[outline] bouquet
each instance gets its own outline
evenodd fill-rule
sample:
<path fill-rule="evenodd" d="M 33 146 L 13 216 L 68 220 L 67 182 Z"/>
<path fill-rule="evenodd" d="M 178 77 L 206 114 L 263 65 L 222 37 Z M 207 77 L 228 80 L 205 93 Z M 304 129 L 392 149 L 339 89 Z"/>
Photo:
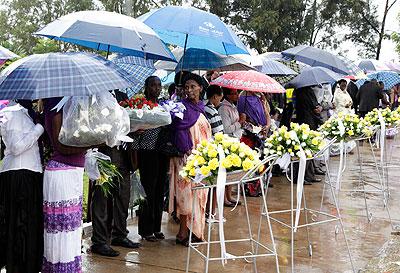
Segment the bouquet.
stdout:
<path fill-rule="evenodd" d="M 89 149 L 85 156 L 85 170 L 87 173 L 90 180 L 96 181 L 96 185 L 101 187 L 103 192 L 106 197 L 111 193 L 111 188 L 115 187 L 114 178 L 121 179 L 122 175 L 119 173 L 118 169 L 115 165 L 111 163 L 110 157 L 99 152 L 95 149 Z"/>
<path fill-rule="evenodd" d="M 339 113 L 339 114 L 331 117 L 322 125 L 318 129 L 322 134 L 325 137 L 330 139 L 337 138 L 337 140 L 348 140 L 351 138 L 357 138 L 365 136 L 370 137 L 373 133 L 371 129 L 366 122 L 362 118 L 360 119 L 358 115 L 350 113 L 348 114 Z"/>
<path fill-rule="evenodd" d="M 324 148 L 326 144 L 325 140 L 323 138 L 321 133 L 310 129 L 308 125 L 304 124 L 300 125 L 296 123 L 291 123 L 291 130 L 284 126 L 275 131 L 271 136 L 266 139 L 264 153 L 267 155 L 277 154 L 279 156 L 286 154 L 288 154 L 292 157 L 300 157 L 300 148 L 305 152 L 306 157 L 310 158 Z"/>
<path fill-rule="evenodd" d="M 246 172 L 256 166 L 260 162 L 258 152 L 252 149 L 245 144 L 240 142 L 237 138 L 230 137 L 221 133 L 216 133 L 212 141 L 202 141 L 187 159 L 187 163 L 180 172 L 181 177 L 192 179 L 196 182 L 199 182 L 205 180 L 210 184 L 215 184 L 220 165 L 226 169 L 227 173 L 231 173 L 236 171 L 241 172 Z M 223 151 L 225 158 L 221 160 L 218 150 L 219 149 Z"/>
<path fill-rule="evenodd" d="M 380 112 L 385 122 L 387 128 L 388 127 L 395 127 L 399 125 L 400 123 L 400 112 L 397 110 L 393 111 L 392 112 L 390 108 L 379 109 L 375 108 L 374 109 L 366 114 L 364 118 L 365 122 L 370 126 L 379 126 L 380 124 L 378 112 Z"/>
<path fill-rule="evenodd" d="M 126 101 L 121 101 L 120 105 L 126 109 L 128 113 L 130 121 L 130 131 L 133 132 L 140 130 L 144 130 L 156 128 L 170 124 L 172 122 L 170 113 L 156 103 L 149 101 L 142 95 L 137 95 Z"/>
<path fill-rule="evenodd" d="M 121 141 L 128 142 L 132 140 L 126 136 L 129 132 L 130 124 L 128 113 L 119 105 L 114 97 L 108 92 L 104 92 L 91 96 L 79 96 L 68 98 L 63 106 L 63 117 L 62 126 L 59 135 L 59 141 L 64 145 L 80 147 L 88 147 L 105 143 L 111 147 L 119 145 Z"/>

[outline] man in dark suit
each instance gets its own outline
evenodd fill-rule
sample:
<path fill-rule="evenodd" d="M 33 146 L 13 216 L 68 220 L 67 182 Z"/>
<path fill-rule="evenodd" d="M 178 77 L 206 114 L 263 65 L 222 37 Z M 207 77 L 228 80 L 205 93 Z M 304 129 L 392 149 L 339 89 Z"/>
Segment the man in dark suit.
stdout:
<path fill-rule="evenodd" d="M 134 249 L 140 247 L 140 243 L 135 243 L 128 239 L 127 221 L 130 196 L 130 173 L 132 169 L 131 160 L 131 150 L 125 144 L 117 147 L 111 148 L 107 146 L 100 147 L 99 151 L 111 157 L 111 162 L 117 166 L 123 178 L 118 181 L 114 181 L 115 186 L 112 190 L 111 196 L 106 197 L 100 187 L 94 186 L 92 199 L 91 210 L 92 224 L 93 230 L 91 251 L 100 255 L 112 257 L 118 256 L 119 252 L 111 248 L 108 243 L 111 238 L 111 245 Z M 128 99 L 126 94 L 117 90 L 111 91 L 118 102 Z"/>
<path fill-rule="evenodd" d="M 369 112 L 375 108 L 379 108 L 379 100 L 381 99 L 384 104 L 390 105 L 390 104 L 386 99 L 381 88 L 376 80 L 372 80 L 370 81 L 366 81 L 360 88 L 358 92 L 356 97 L 358 104 L 358 112 L 361 117 L 363 117 Z"/>

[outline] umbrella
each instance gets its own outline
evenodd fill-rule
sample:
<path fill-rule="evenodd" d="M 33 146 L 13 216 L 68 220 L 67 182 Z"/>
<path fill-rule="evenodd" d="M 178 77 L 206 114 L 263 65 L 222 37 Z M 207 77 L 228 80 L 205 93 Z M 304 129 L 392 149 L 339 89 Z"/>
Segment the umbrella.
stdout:
<path fill-rule="evenodd" d="M 5 48 L 1 46 L 0 47 L 0 61 L 5 60 L 12 59 L 20 57 L 19 56 L 6 48 Z"/>
<path fill-rule="evenodd" d="M 126 94 L 130 97 L 137 93 L 144 85 L 146 79 L 154 73 L 156 69 L 152 60 L 147 60 L 139 57 L 131 56 L 119 55 L 111 60 L 119 67 L 128 73 L 132 81 L 137 83 L 135 85 L 126 89 Z"/>
<path fill-rule="evenodd" d="M 237 54 L 231 55 L 234 57 L 243 61 L 249 65 L 250 65 L 258 70 L 259 69 L 262 67 L 262 60 L 260 57 L 260 55 L 252 54 L 252 51 L 251 54 Z"/>
<path fill-rule="evenodd" d="M 390 68 L 387 66 L 382 62 L 378 60 L 372 59 L 362 59 L 364 60 L 360 60 L 358 64 L 358 67 L 367 73 L 371 72 L 382 71 L 390 71 Z"/>
<path fill-rule="evenodd" d="M 279 62 L 280 62 L 294 71 L 298 74 L 302 72 L 305 67 L 310 67 L 307 65 L 303 64 L 296 61 L 279 60 Z M 277 76 L 272 76 L 275 80 L 279 82 L 283 86 L 289 82 L 294 78 L 296 77 L 296 73 L 295 75 Z"/>
<path fill-rule="evenodd" d="M 348 75 L 355 75 L 360 72 L 354 70 L 356 66 L 349 65 L 350 61 L 346 60 L 326 51 L 313 47 L 304 45 L 300 45 L 293 48 L 288 49 L 282 52 L 283 56 L 299 61 L 314 67 L 318 66 L 327 68 L 337 73 Z"/>
<path fill-rule="evenodd" d="M 172 6 L 168 6 L 155 10 L 151 11 L 137 18 L 155 30 L 164 42 L 171 44 L 180 46 L 184 48 L 194 48 L 207 49 L 222 54 L 249 54 L 248 50 L 242 42 L 230 28 L 215 15 L 193 7 Z"/>
<path fill-rule="evenodd" d="M 126 73 L 111 62 L 97 55 L 77 52 L 78 53 L 53 53 L 32 55 L 21 59 L 13 63 L 1 72 L 0 77 L 0 99 L 33 99 L 80 95 L 83 96 L 90 95 L 104 91 L 126 88 L 136 83 L 131 81 Z"/>
<path fill-rule="evenodd" d="M 265 58 L 267 59 L 278 60 L 282 60 L 283 58 L 282 54 L 280 53 L 282 52 L 266 52 L 261 54 L 260 53 L 260 58 L 261 56 L 264 60 Z"/>
<path fill-rule="evenodd" d="M 262 62 L 263 64 L 261 68 L 258 71 L 264 74 L 270 75 L 270 76 L 274 75 L 276 76 L 281 75 L 279 76 L 293 75 L 297 75 L 298 73 L 293 70 L 282 63 L 272 59 L 263 58 Z"/>
<path fill-rule="evenodd" d="M 390 70 L 395 72 L 400 73 L 400 63 L 390 62 L 385 62 L 385 64 Z"/>
<path fill-rule="evenodd" d="M 212 84 L 224 87 L 235 89 L 251 91 L 256 92 L 279 93 L 285 93 L 286 91 L 279 83 L 272 78 L 266 75 L 256 71 L 250 70 L 248 71 L 236 71 L 228 72 L 214 80 L 209 84 Z"/>
<path fill-rule="evenodd" d="M 128 16 L 112 12 L 102 11 L 81 11 L 62 16 L 34 34 L 44 36 L 52 39 L 59 40 L 79 45 L 86 47 L 109 52 L 115 52 L 151 59 L 175 60 L 170 51 L 153 30 L 138 20 Z"/>
<path fill-rule="evenodd" d="M 298 88 L 309 86 L 320 85 L 326 83 L 335 82 L 341 78 L 343 77 L 343 76 L 328 69 L 324 67 L 307 67 L 297 76 L 293 79 L 286 85 L 291 86 Z"/>
<path fill-rule="evenodd" d="M 186 50 L 185 54 L 183 54 L 183 48 L 177 48 L 172 51 L 179 63 L 178 64 L 170 62 L 162 61 L 157 61 L 156 68 L 173 71 L 178 71 L 182 70 L 186 71 L 201 70 L 208 70 L 217 69 L 221 71 L 251 70 L 254 70 L 254 68 L 248 65 L 240 59 L 235 58 L 231 56 L 224 55 L 210 51 L 210 50 L 194 48 L 190 48 Z"/>
<path fill-rule="evenodd" d="M 394 72 L 390 71 L 381 71 L 379 72 L 378 72 L 367 74 L 368 79 L 376 79 L 378 82 L 381 81 L 384 83 L 384 90 L 389 90 L 398 84 L 400 84 L 400 75 Z M 364 84 L 367 79 L 361 79 L 356 82 L 357 87 L 359 88 Z"/>

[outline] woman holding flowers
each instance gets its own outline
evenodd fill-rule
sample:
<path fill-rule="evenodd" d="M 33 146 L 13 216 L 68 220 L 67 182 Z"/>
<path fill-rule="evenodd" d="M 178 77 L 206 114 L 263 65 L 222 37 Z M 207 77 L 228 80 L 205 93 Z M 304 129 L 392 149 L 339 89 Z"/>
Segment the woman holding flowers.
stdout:
<path fill-rule="evenodd" d="M 200 99 L 200 95 L 203 89 L 202 84 L 203 80 L 200 76 L 193 74 L 188 74 L 184 79 L 183 83 L 185 90 L 185 97 L 182 102 L 186 108 L 183 119 L 174 118 L 172 125 L 174 134 L 172 139 L 177 148 L 184 156 L 182 157 L 172 157 L 170 164 L 170 187 L 169 210 L 171 213 L 174 209 L 174 199 L 176 199 L 176 211 L 180 219 L 180 228 L 176 238 L 176 243 L 188 246 L 190 222 L 192 211 L 192 201 L 193 195 L 191 182 L 179 176 L 179 173 L 186 163 L 187 156 L 201 141 L 210 139 L 212 135 L 211 128 L 204 114 L 204 104 Z M 205 210 L 208 194 L 208 190 L 198 190 L 193 193 L 197 195 L 197 202 L 194 207 L 194 212 L 193 233 L 197 239 L 202 239 L 205 225 Z"/>
<path fill-rule="evenodd" d="M 44 244 L 44 249 L 42 271 L 44 273 L 70 273 L 81 272 L 81 257 L 82 209 L 83 177 L 85 157 L 85 151 L 91 147 L 82 148 L 72 147 L 64 145 L 59 142 L 58 138 L 62 124 L 62 110 L 56 111 L 56 107 L 62 98 L 52 98 L 44 100 L 45 128 L 49 136 L 51 145 L 53 149 L 53 153 L 45 168 L 43 183 Z"/>
<path fill-rule="evenodd" d="M 137 157 L 141 183 L 144 188 L 146 195 L 146 202 L 140 205 L 138 227 L 138 231 L 142 238 L 148 241 L 153 242 L 166 238 L 161 231 L 161 224 L 163 209 L 163 196 L 164 184 L 167 180 L 168 161 L 166 156 L 157 150 L 157 142 L 162 127 L 157 128 L 150 129 L 135 133 L 133 136 L 134 141 L 132 146 L 134 150 L 137 150 Z M 155 76 L 151 76 L 146 79 L 144 94 L 146 98 L 150 103 L 157 104 L 161 89 L 161 82 L 159 78 Z"/>

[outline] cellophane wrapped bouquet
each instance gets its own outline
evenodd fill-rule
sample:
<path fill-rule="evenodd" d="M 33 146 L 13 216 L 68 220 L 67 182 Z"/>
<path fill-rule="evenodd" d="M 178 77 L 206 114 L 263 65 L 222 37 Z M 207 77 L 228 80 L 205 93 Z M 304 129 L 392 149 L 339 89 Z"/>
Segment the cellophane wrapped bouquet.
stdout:
<path fill-rule="evenodd" d="M 338 115 L 331 116 L 325 123 L 320 126 L 318 130 L 322 133 L 325 138 L 332 139 L 336 137 L 338 141 L 342 140 L 346 141 L 357 138 L 366 137 L 370 137 L 373 133 L 373 131 L 369 125 L 365 120 L 361 118 L 357 115 L 352 113 L 344 114 L 339 112 Z"/>
<path fill-rule="evenodd" d="M 123 141 L 128 142 L 132 140 L 127 136 L 130 130 L 130 123 L 128 114 L 124 108 L 120 106 L 110 92 L 103 92 L 90 96 L 75 96 L 68 99 L 63 106 L 63 117 L 62 126 L 59 135 L 59 142 L 65 145 L 80 147 L 87 147 L 95 145 L 105 144 L 111 147 L 118 145 Z"/>
<path fill-rule="evenodd" d="M 311 158 L 325 147 L 326 143 L 321 133 L 310 129 L 310 127 L 306 124 L 300 125 L 296 123 L 291 123 L 291 127 L 289 131 L 284 125 L 274 132 L 271 136 L 266 139 L 264 153 L 267 155 L 275 155 L 282 156 L 285 154 L 289 154 L 293 158 L 298 158 L 300 155 L 300 148 L 303 150 L 307 158 Z"/>
<path fill-rule="evenodd" d="M 211 185 L 215 184 L 220 164 L 226 169 L 227 174 L 234 172 L 241 172 L 245 173 L 260 163 L 259 155 L 257 151 L 252 149 L 245 144 L 240 142 L 239 139 L 230 137 L 221 133 L 217 133 L 211 141 L 203 140 L 192 152 L 187 159 L 186 164 L 180 172 L 180 175 L 185 178 L 188 178 L 196 182 L 204 181 Z M 221 160 L 218 151 L 220 145 L 225 158 Z"/>
<path fill-rule="evenodd" d="M 146 99 L 144 95 L 140 94 L 131 98 L 131 99 L 120 102 L 120 105 L 126 109 L 129 115 L 130 123 L 130 131 L 133 132 L 140 130 L 144 130 L 151 129 L 163 126 L 168 125 L 172 122 L 170 112 L 166 111 L 163 107 Z"/>

